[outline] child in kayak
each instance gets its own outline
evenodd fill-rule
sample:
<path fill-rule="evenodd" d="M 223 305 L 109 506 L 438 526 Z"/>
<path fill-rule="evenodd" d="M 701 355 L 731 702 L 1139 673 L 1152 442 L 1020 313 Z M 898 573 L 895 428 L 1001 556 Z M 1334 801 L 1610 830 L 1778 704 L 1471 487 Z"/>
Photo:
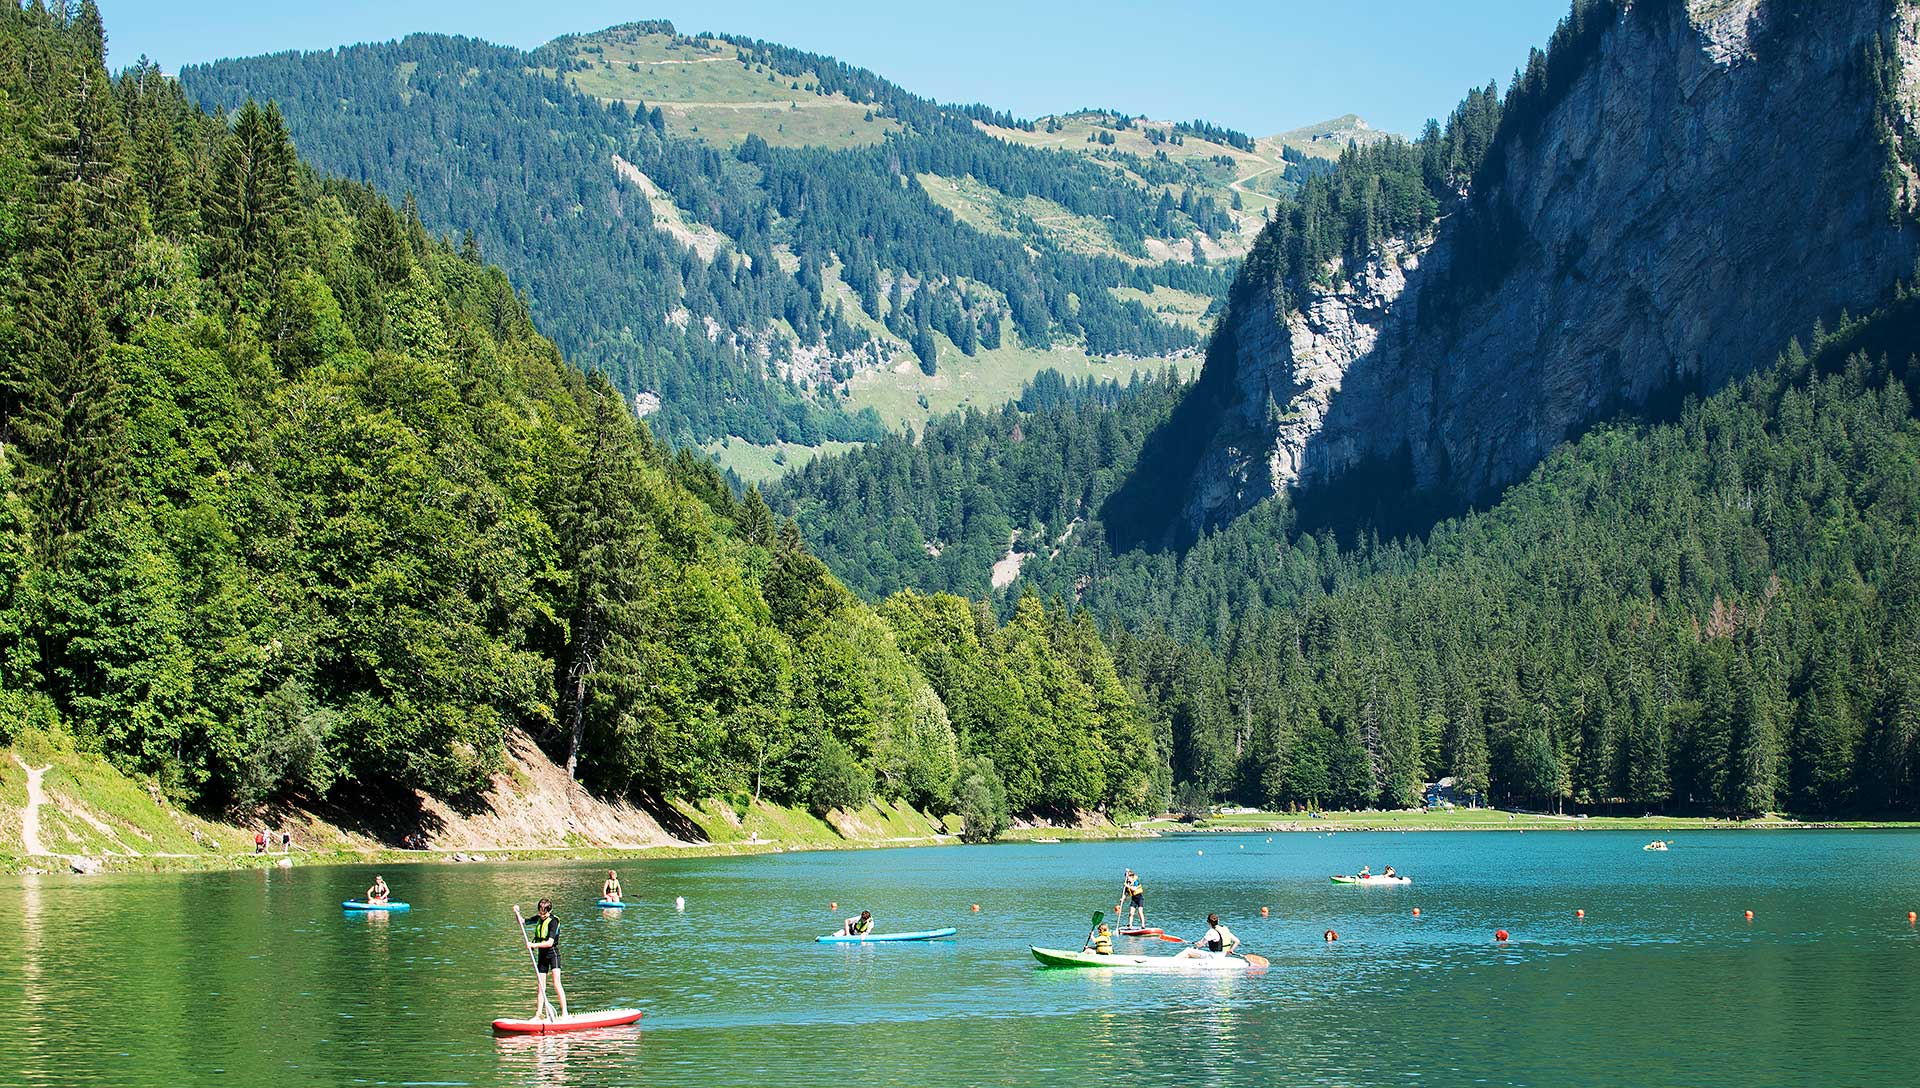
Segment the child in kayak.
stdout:
<path fill-rule="evenodd" d="M 1129 903 L 1126 925 L 1130 928 L 1145 928 L 1147 924 L 1144 908 L 1144 886 L 1132 869 L 1126 869 L 1123 888 L 1123 899 Z"/>
<path fill-rule="evenodd" d="M 1385 878 L 1394 878 L 1396 874 L 1394 867 L 1390 865 L 1386 866 L 1382 875 Z"/>
<path fill-rule="evenodd" d="M 1089 943 L 1084 947 L 1082 951 L 1092 951 L 1101 955 L 1113 955 L 1113 945 L 1111 931 L 1108 925 L 1103 922 L 1098 926 L 1095 934 Z"/>
<path fill-rule="evenodd" d="M 601 896 L 602 900 L 612 902 L 623 902 L 622 891 L 619 880 L 615 871 L 610 870 L 604 883 Z"/>
<path fill-rule="evenodd" d="M 873 927 L 873 920 L 870 910 L 862 910 L 858 916 L 846 919 L 842 934 L 849 936 L 863 936 L 871 932 Z"/>
<path fill-rule="evenodd" d="M 1207 915 L 1208 929 L 1202 940 L 1191 947 L 1183 950 L 1180 955 L 1187 958 L 1201 958 L 1230 955 L 1238 948 L 1241 942 L 1220 920 L 1216 912 Z"/>
<path fill-rule="evenodd" d="M 552 901 L 543 897 L 538 903 L 536 917 L 523 923 L 529 931 L 528 942 L 535 955 L 535 963 L 539 986 L 535 1015 L 535 1019 L 550 1018 L 553 1009 L 546 996 L 547 981 L 550 975 L 559 1004 L 561 1018 L 567 1016 L 567 998 L 562 985 L 558 955 L 559 923 L 552 913 Z"/>
<path fill-rule="evenodd" d="M 386 903 L 390 895 L 390 891 L 382 876 L 376 875 L 375 881 L 367 890 L 365 898 L 368 903 Z"/>

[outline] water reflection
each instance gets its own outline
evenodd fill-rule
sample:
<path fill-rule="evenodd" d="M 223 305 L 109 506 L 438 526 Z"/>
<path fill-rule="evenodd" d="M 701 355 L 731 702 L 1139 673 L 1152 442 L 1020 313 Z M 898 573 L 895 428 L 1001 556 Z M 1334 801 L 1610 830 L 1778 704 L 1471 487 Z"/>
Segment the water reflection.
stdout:
<path fill-rule="evenodd" d="M 496 1036 L 495 1047 L 501 1058 L 501 1066 L 514 1083 L 551 1088 L 565 1088 L 571 1084 L 605 1084 L 605 1073 L 636 1057 L 643 1035 L 639 1025 L 544 1035 L 518 1034 Z"/>

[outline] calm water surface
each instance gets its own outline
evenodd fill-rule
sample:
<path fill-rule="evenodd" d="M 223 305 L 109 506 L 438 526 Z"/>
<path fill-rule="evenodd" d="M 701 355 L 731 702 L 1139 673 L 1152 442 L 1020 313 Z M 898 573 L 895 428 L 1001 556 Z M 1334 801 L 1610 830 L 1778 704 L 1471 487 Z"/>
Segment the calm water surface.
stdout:
<path fill-rule="evenodd" d="M 162 876 L 4 879 L 0 892 L 18 952 L 0 961 L 0 1085 L 117 1086 L 356 1084 L 587 1085 L 1741 1085 L 1920 1084 L 1913 1051 L 1920 1015 L 1920 936 L 1905 920 L 1920 904 L 1920 832 L 1683 833 L 1670 853 L 1643 853 L 1636 833 L 1530 833 L 1177 836 L 1142 842 L 921 849 L 623 863 L 619 869 L 636 906 L 614 913 L 591 908 L 604 868 L 583 864 L 390 867 L 384 874 L 413 911 L 388 917 L 344 915 L 337 905 L 369 884 L 373 869 L 347 868 Z M 1219 979 L 1037 969 L 1027 945 L 1079 946 L 1089 914 L 1116 902 L 1124 866 L 1143 873 L 1152 923 L 1193 939 L 1214 909 L 1274 965 L 1264 974 Z M 575 1010 L 637 1004 L 644 1026 L 544 1039 L 495 1039 L 490 1018 L 532 1011 L 530 972 L 510 911 L 551 894 L 563 920 L 563 969 Z M 957 941 L 855 948 L 810 943 L 860 906 L 874 908 L 882 930 L 960 926 Z M 1326 876 L 1391 863 L 1416 880 L 1411 888 L 1347 888 Z"/>

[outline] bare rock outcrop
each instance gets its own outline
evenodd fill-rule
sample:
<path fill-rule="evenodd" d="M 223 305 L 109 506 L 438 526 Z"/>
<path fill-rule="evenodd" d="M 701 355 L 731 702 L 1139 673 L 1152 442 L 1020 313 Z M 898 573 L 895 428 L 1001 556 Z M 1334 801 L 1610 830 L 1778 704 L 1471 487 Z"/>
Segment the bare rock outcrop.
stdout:
<path fill-rule="evenodd" d="M 1271 284 L 1253 286 L 1226 318 L 1226 350 L 1212 354 L 1225 411 L 1197 463 L 1183 517 L 1194 528 L 1229 519 L 1282 489 L 1322 487 L 1367 462 L 1407 464 L 1416 486 L 1478 500 L 1522 476 L 1554 446 L 1599 419 L 1673 389 L 1712 390 L 1770 361 L 1789 338 L 1843 307 L 1869 308 L 1915 267 L 1917 232 L 1896 214 L 1871 67 L 1876 42 L 1889 43 L 1900 64 L 1895 124 L 1910 126 L 1920 94 L 1920 42 L 1908 4 L 1875 0 L 1642 0 L 1626 6 L 1531 138 L 1508 144 L 1496 186 L 1475 195 L 1476 207 L 1495 208 L 1516 256 L 1497 280 L 1469 292 L 1436 289 L 1487 217 L 1449 215 L 1428 238 L 1385 246 L 1335 287 L 1309 292 L 1297 308 L 1281 311 Z"/>

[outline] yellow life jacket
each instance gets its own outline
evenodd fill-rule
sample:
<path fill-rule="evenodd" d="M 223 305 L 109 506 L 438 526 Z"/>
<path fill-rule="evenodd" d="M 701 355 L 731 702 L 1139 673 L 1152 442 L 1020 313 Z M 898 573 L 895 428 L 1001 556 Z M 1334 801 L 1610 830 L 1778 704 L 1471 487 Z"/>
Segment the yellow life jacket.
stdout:
<path fill-rule="evenodd" d="M 1111 935 L 1104 933 L 1097 933 L 1094 938 L 1093 947 L 1096 953 L 1110 956 L 1113 952 L 1113 945 Z"/>

